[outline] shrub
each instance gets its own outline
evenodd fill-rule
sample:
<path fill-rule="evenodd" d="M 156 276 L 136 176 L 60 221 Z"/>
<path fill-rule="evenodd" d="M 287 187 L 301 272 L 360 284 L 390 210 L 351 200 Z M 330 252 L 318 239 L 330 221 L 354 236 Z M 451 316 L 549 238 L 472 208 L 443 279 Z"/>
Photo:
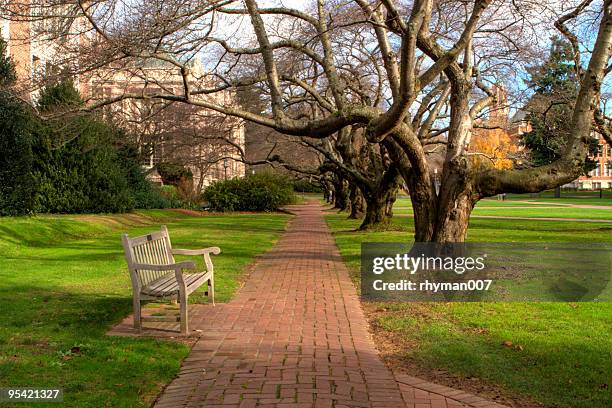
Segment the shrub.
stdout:
<path fill-rule="evenodd" d="M 260 173 L 262 174 L 252 175 L 239 179 L 238 178 L 214 183 L 206 189 L 203 195 L 204 199 L 209 203 L 209 208 L 213 211 L 274 211 L 285 205 L 289 204 L 295 201 L 295 196 L 291 180 L 285 176 L 272 173 Z"/>
<path fill-rule="evenodd" d="M 192 172 L 187 168 L 179 163 L 169 162 L 165 162 L 157 164 L 157 169 L 164 184 L 168 184 L 177 186 L 186 180 L 192 180 L 193 176 Z"/>
<path fill-rule="evenodd" d="M 165 185 L 158 187 L 161 195 L 168 203 L 168 207 L 173 208 L 185 208 L 183 201 L 180 196 L 180 193 L 178 187 L 171 185 Z"/>
<path fill-rule="evenodd" d="M 137 208 L 157 208 L 170 206 L 158 190 L 147 181 L 139 163 L 139 156 L 136 148 L 125 144 L 126 135 L 121 130 L 109 125 L 91 114 L 67 116 L 61 119 L 38 123 L 34 131 L 34 173 L 38 183 L 38 190 L 36 196 L 36 208 L 37 212 L 73 213 L 125 212 Z M 43 112 L 56 112 L 82 104 L 79 94 L 71 83 L 67 82 L 46 88 L 41 94 L 38 107 Z"/>
<path fill-rule="evenodd" d="M 322 193 L 322 188 L 318 183 L 314 183 L 309 181 L 305 179 L 297 179 L 293 181 L 294 191 L 298 192 L 311 193 Z"/>
<path fill-rule="evenodd" d="M 119 160 L 125 171 L 127 183 L 134 200 L 134 207 L 141 209 L 166 208 L 173 207 L 172 202 L 164 196 L 160 187 L 150 182 L 146 179 L 146 175 L 140 163 L 140 156 L 137 148 L 133 145 L 127 144 L 120 147 L 118 151 Z"/>
<path fill-rule="evenodd" d="M 121 163 L 114 145 L 119 135 L 115 129 L 99 120 L 92 115 L 77 115 L 38 123 L 34 130 L 34 172 L 39 187 L 36 197 L 36 212 L 72 213 L 125 212 L 134 208 L 134 198 L 128 185 L 126 172 Z M 49 86 L 41 92 L 38 108 L 42 113 L 55 113 L 82 103 L 77 91 L 71 83 Z"/>
<path fill-rule="evenodd" d="M 92 118 L 83 117 L 70 121 L 67 133 L 54 122 L 40 124 L 35 131 L 35 173 L 39 187 L 36 198 L 37 212 L 70 213 L 126 212 L 134 208 L 135 201 L 128 185 L 126 172 L 112 143 L 115 135 L 110 127 Z M 57 142 L 66 139 L 62 144 Z"/>
<path fill-rule="evenodd" d="M 25 106 L 0 87 L 0 215 L 19 215 L 37 212 L 70 213 L 126 212 L 136 208 L 164 208 L 177 205 L 163 196 L 159 188 L 148 182 L 140 164 L 138 150 L 133 146 L 125 144 L 127 137 L 124 132 L 102 121 L 92 114 L 65 116 L 57 120 L 42 121 L 29 113 Z M 54 113 L 78 106 L 83 103 L 77 91 L 70 81 L 45 88 L 41 93 L 37 108 L 44 113 Z M 5 70 L 0 69 L 0 75 L 6 77 Z M 0 68 L 3 61 L 0 57 Z"/>

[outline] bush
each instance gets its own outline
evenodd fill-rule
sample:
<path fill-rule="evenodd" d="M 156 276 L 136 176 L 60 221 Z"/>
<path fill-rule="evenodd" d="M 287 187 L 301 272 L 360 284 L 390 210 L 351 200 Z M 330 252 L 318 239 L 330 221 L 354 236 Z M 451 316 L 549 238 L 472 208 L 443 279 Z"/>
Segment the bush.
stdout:
<path fill-rule="evenodd" d="M 162 162 L 164 163 L 159 163 L 156 167 L 159 174 L 164 184 L 174 185 L 177 186 L 186 180 L 193 180 L 193 175 L 191 170 L 182 165 L 178 163 L 170 162 Z"/>
<path fill-rule="evenodd" d="M 125 212 L 134 208 L 135 200 L 129 188 L 125 171 L 112 144 L 114 134 L 108 126 L 91 118 L 79 118 L 70 122 L 68 134 L 64 133 L 56 123 L 41 123 L 35 132 L 35 173 L 39 187 L 36 197 L 36 212 L 72 213 Z M 69 139 L 63 143 L 59 142 L 65 138 Z"/>
<path fill-rule="evenodd" d="M 137 208 L 153 208 L 168 207 L 169 203 L 163 198 L 158 190 L 148 182 L 140 166 L 137 149 L 124 143 L 127 138 L 124 132 L 104 122 L 90 114 L 86 114 L 38 123 L 34 130 L 34 173 L 37 180 L 36 212 L 67 213 L 84 213 L 125 212 Z M 79 94 L 72 84 L 68 82 L 45 88 L 41 94 L 38 107 L 44 113 L 50 113 L 77 106 L 82 103 Z"/>
<path fill-rule="evenodd" d="M 125 171 L 128 186 L 132 193 L 134 201 L 134 208 L 142 209 L 165 208 L 173 207 L 173 203 L 164 196 L 160 187 L 150 182 L 146 179 L 146 175 L 140 163 L 140 156 L 135 145 L 125 145 L 118 149 L 119 160 Z"/>
<path fill-rule="evenodd" d="M 115 129 L 91 115 L 78 115 L 50 121 L 39 122 L 34 130 L 34 172 L 39 187 L 36 197 L 36 212 L 74 213 L 125 212 L 134 208 L 135 201 L 128 184 L 126 171 L 119 158 L 115 144 L 122 134 Z M 79 94 L 71 83 L 64 83 L 45 88 L 41 93 L 38 106 L 39 110 L 44 113 L 55 113 L 82 103 Z"/>
<path fill-rule="evenodd" d="M 298 192 L 309 193 L 322 193 L 322 188 L 318 183 L 314 183 L 309 181 L 305 179 L 297 179 L 293 181 L 294 191 Z"/>
<path fill-rule="evenodd" d="M 160 195 L 167 201 L 169 208 L 186 208 L 180 196 L 180 193 L 178 187 L 171 185 L 164 185 L 159 187 Z"/>
<path fill-rule="evenodd" d="M 285 176 L 272 173 L 262 173 L 239 179 L 238 178 L 214 183 L 205 190 L 203 197 L 209 204 L 210 211 L 274 211 L 285 205 L 295 202 L 295 196 L 291 180 Z"/>
<path fill-rule="evenodd" d="M 148 182 L 140 164 L 138 150 L 133 146 L 125 144 L 127 137 L 124 132 L 89 114 L 66 116 L 56 120 L 42 121 L 30 113 L 24 105 L 6 91 L 0 88 L 0 215 L 22 215 L 36 212 L 57 213 L 104 213 L 125 212 L 137 208 L 166 208 L 176 204 L 165 198 L 159 188 Z M 48 87 L 42 91 L 38 103 L 38 109 L 44 113 L 54 113 L 78 106 L 83 103 L 72 83 L 67 82 Z"/>

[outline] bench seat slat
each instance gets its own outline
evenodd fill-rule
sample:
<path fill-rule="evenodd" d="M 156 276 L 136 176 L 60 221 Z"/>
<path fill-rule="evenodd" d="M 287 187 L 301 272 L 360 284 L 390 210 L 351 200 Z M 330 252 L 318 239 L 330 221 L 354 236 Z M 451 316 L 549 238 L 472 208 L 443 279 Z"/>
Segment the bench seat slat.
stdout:
<path fill-rule="evenodd" d="M 172 272 L 158 279 L 151 282 L 147 285 L 142 288 L 141 292 L 149 295 L 154 296 L 158 293 L 163 293 L 165 289 L 169 288 L 174 284 L 176 284 L 176 279 L 173 272 Z"/>
<path fill-rule="evenodd" d="M 179 291 L 177 282 L 174 273 L 170 275 L 167 275 L 149 284 L 142 288 L 141 292 L 146 295 L 161 297 L 167 297 L 176 295 Z M 187 289 L 187 293 L 190 294 L 198 288 L 202 283 L 210 278 L 211 274 L 207 272 L 183 274 L 183 278 Z"/>

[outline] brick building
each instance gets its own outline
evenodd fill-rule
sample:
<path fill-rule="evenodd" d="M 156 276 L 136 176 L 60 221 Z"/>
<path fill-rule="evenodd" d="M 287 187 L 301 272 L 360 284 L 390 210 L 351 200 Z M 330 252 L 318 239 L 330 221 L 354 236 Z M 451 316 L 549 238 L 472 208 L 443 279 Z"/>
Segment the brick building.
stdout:
<path fill-rule="evenodd" d="M 153 99 L 124 99 L 108 107 L 107 114 L 136 136 L 143 158 L 143 166 L 150 171 L 152 181 L 161 181 L 153 167 L 162 162 L 178 162 L 186 165 L 193 172 L 195 188 L 201 190 L 216 180 L 245 177 L 246 165 L 241 161 L 245 146 L 245 126 L 244 121 L 217 113 L 213 111 L 178 102 L 170 103 Z M 151 59 L 118 69 L 112 66 L 91 76 L 88 82 L 91 89 L 91 97 L 93 101 L 116 97 L 126 93 L 138 93 L 153 94 L 163 87 L 164 92 L 179 95 L 183 94 L 183 78 L 177 66 L 155 59 Z M 192 96 L 193 100 L 206 100 L 224 105 L 235 104 L 235 95 L 228 91 L 209 96 L 201 95 Z M 196 80 L 198 84 L 206 83 L 206 74 L 200 64 L 196 62 L 189 66 L 189 78 Z"/>
<path fill-rule="evenodd" d="M 164 123 L 158 123 L 156 135 L 147 134 L 147 128 L 154 125 L 142 123 L 143 112 L 157 102 L 127 99 L 115 104 L 105 111 L 115 122 L 119 122 L 135 134 L 143 156 L 143 166 L 150 171 L 150 178 L 154 181 L 160 180 L 153 167 L 163 161 L 174 161 L 184 163 L 194 173 L 194 186 L 200 190 L 215 180 L 245 176 L 245 166 L 241 159 L 240 149 L 244 152 L 245 142 L 244 121 L 230 118 L 223 118 L 214 112 L 178 103 L 164 108 Z M 61 75 L 62 63 L 70 59 L 58 54 L 57 39 L 49 39 L 39 33 L 47 31 L 45 25 L 51 21 L 30 21 L 0 17 L 0 32 L 8 47 L 8 52 L 15 64 L 18 79 L 16 88 L 22 98 L 32 102 L 36 100 L 41 84 L 55 75 Z M 182 92 L 182 78 L 176 67 L 150 60 L 125 68 L 111 67 L 73 77 L 73 81 L 85 99 L 93 102 L 97 99 L 116 96 L 126 92 L 141 91 L 147 83 L 147 93 L 161 89 Z M 72 23 L 78 27 L 66 29 L 66 35 L 58 41 L 71 42 L 71 47 L 76 49 L 87 40 L 83 29 L 77 25 L 85 24 L 84 20 L 77 19 Z M 231 105 L 235 99 L 233 94 L 225 92 L 215 96 L 216 101 Z M 205 73 L 199 64 L 193 64 L 191 70 L 192 80 L 205 78 Z M 15 14 L 28 14 L 35 3 L 24 2 L 23 8 Z"/>
<path fill-rule="evenodd" d="M 595 154 L 589 157 L 595 162 L 595 169 L 591 170 L 587 176 L 582 176 L 573 182 L 563 187 L 567 187 L 590 190 L 603 189 L 612 188 L 612 147 L 608 145 L 602 136 L 597 134 L 593 134 L 598 140 L 598 148 Z"/>

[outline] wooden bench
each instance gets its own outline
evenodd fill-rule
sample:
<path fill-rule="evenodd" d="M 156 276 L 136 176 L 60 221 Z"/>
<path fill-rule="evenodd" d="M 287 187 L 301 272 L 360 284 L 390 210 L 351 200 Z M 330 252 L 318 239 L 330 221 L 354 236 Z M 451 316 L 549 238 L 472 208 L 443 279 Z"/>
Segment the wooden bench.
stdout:
<path fill-rule="evenodd" d="M 134 326 L 139 332 L 142 328 L 142 321 L 180 321 L 181 334 L 189 334 L 188 317 L 188 295 L 192 293 L 207 281 L 208 285 L 207 295 L 214 306 L 214 269 L 210 254 L 218 254 L 222 251 L 217 246 L 198 250 L 178 249 L 173 249 L 166 226 L 162 226 L 160 231 L 137 237 L 131 239 L 127 234 L 123 234 L 122 241 L 129 270 L 133 289 Z M 150 300 L 169 300 L 180 303 L 180 319 L 165 317 L 143 317 L 141 313 L 141 302 Z M 207 271 L 194 273 L 183 273 L 184 269 L 196 269 L 195 262 L 186 261 L 176 263 L 173 255 L 203 255 Z"/>

